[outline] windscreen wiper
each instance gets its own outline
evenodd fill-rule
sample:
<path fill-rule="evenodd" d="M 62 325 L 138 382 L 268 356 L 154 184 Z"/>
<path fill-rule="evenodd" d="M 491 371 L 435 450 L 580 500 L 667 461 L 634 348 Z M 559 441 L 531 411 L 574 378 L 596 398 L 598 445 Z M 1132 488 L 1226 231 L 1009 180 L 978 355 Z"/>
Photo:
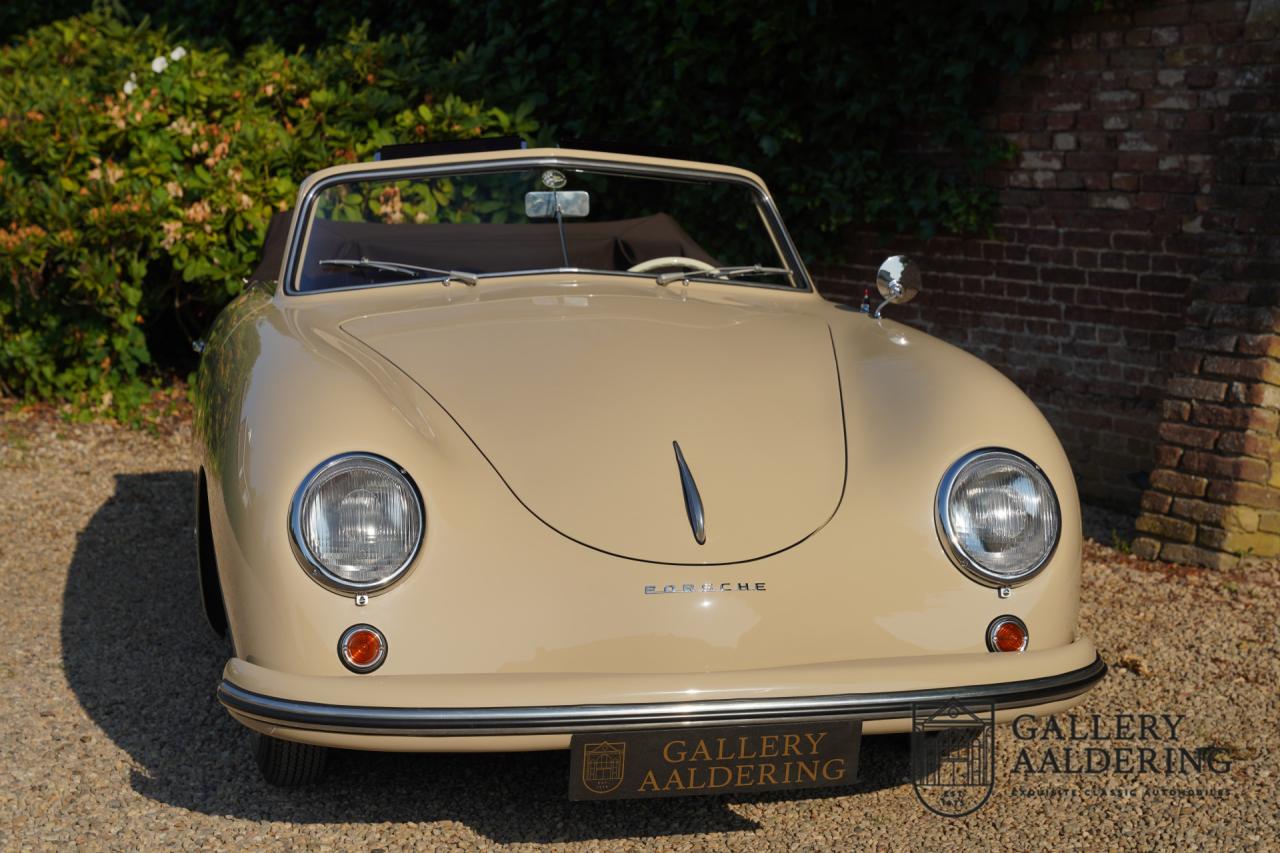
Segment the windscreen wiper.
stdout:
<path fill-rule="evenodd" d="M 659 274 L 656 278 L 656 283 L 663 287 L 675 281 L 681 281 L 687 284 L 691 278 L 732 278 L 745 276 L 777 274 L 790 275 L 792 271 L 784 268 L 763 266 L 759 264 L 747 266 L 725 266 L 702 270 L 689 270 Z"/>
<path fill-rule="evenodd" d="M 447 270 L 429 267 L 360 258 L 361 259 L 328 259 L 318 261 L 320 266 L 336 267 L 394 273 L 411 278 L 421 278 L 425 276 L 440 277 L 446 285 L 456 280 L 468 286 L 475 286 L 479 280 L 475 274 L 453 270 Z"/>

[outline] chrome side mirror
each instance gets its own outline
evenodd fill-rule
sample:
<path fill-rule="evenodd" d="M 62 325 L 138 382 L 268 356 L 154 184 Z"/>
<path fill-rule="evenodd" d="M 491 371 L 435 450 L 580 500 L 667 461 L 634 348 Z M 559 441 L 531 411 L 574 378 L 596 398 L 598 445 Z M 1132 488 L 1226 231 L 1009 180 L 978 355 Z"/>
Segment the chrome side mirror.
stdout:
<path fill-rule="evenodd" d="M 878 291 L 883 300 L 872 316 L 879 320 L 883 308 L 889 304 L 900 304 L 908 302 L 916 296 L 920 289 L 920 274 L 917 265 L 906 256 L 895 255 L 890 257 L 883 262 L 876 275 L 876 283 Z"/>

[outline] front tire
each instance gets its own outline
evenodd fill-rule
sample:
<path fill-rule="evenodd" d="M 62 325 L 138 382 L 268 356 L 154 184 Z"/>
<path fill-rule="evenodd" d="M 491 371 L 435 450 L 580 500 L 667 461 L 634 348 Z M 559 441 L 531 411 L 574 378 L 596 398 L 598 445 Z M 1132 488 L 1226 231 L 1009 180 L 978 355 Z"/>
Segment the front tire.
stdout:
<path fill-rule="evenodd" d="M 257 764 L 265 781 L 272 785 L 283 787 L 295 787 L 315 783 L 322 777 L 328 756 L 328 748 L 283 740 L 254 732 L 252 736 L 252 747 Z"/>

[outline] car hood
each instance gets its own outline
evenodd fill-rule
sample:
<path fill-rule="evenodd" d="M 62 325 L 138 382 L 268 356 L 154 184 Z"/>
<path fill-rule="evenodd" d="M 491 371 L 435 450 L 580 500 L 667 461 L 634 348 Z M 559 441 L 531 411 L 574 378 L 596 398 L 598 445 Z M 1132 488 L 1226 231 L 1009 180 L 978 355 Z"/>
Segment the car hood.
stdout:
<path fill-rule="evenodd" d="M 842 498 L 846 474 L 846 446 L 840 386 L 830 330 L 821 318 L 765 307 L 695 299 L 664 291 L 660 295 L 582 294 L 547 291 L 409 309 L 345 321 L 341 328 L 385 357 L 432 396 L 468 435 L 517 498 L 533 514 L 560 533 L 584 545 L 619 556 L 656 563 L 703 565 L 747 561 L 781 551 L 805 539 L 831 519 Z M 673 442 L 678 442 L 704 510 L 705 543 L 695 537 Z M 502 531 L 476 531 L 477 535 L 502 535 Z"/>

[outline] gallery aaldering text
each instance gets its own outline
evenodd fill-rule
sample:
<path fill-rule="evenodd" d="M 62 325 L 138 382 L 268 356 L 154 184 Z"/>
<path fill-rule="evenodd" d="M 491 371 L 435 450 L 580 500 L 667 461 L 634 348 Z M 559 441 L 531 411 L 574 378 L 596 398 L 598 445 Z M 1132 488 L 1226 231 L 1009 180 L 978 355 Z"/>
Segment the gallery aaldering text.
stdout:
<path fill-rule="evenodd" d="M 1073 774 L 1121 773 L 1169 775 L 1210 772 L 1222 775 L 1230 770 L 1231 762 L 1224 748 L 1212 746 L 1189 748 L 1178 745 L 1178 729 L 1185 715 L 1120 713 L 1112 715 L 1068 716 L 1061 720 L 1055 716 L 1039 719 L 1029 714 L 1015 717 L 1012 728 L 1015 739 L 1022 742 L 1035 741 L 1042 742 L 1039 746 L 1021 745 L 1011 772 L 1026 774 L 1056 773 Z M 1113 741 L 1137 741 L 1143 746 L 1114 745 Z M 1083 742 L 1106 742 L 1106 746 L 1076 746 Z"/>

